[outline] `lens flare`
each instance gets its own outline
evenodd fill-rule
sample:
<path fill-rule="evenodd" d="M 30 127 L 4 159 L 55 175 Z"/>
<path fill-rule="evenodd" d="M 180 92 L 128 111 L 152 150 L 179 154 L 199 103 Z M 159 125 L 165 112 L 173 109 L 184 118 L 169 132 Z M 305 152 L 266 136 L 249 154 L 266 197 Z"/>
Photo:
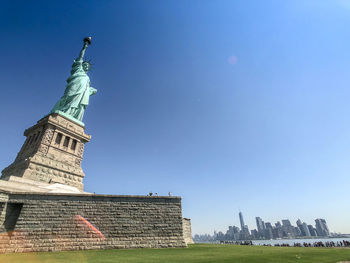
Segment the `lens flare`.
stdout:
<path fill-rule="evenodd" d="M 239 59 L 235 56 L 231 56 L 229 57 L 228 58 L 228 63 L 232 65 L 233 65 L 237 64 L 238 60 Z"/>

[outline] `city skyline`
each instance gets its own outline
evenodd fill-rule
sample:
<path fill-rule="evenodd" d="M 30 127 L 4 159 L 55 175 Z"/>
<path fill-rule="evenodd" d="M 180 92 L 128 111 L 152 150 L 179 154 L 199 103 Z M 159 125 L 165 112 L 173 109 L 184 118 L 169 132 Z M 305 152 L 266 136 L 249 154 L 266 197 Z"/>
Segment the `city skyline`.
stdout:
<path fill-rule="evenodd" d="M 257 219 L 259 219 L 265 223 L 270 223 L 281 222 L 284 220 L 289 220 L 292 225 L 297 225 L 297 221 L 301 221 L 302 223 L 306 222 L 310 223 L 311 221 L 314 226 L 315 224 L 315 219 L 322 219 L 325 217 L 319 216 L 312 217 L 306 220 L 304 216 L 282 217 L 277 216 L 275 217 L 264 217 L 255 215 L 249 211 L 245 212 L 249 215 L 253 215 L 252 217 L 244 216 L 242 211 L 239 209 L 236 213 L 225 221 L 232 222 L 220 228 L 213 226 L 211 228 L 208 232 L 193 232 L 193 234 L 208 234 L 216 232 L 225 232 L 229 226 L 237 226 L 241 231 L 242 225 L 241 218 L 243 218 L 243 224 L 247 226 L 250 232 L 255 229 L 258 230 Z M 332 225 L 329 231 L 330 233 L 341 234 L 350 234 L 350 232 L 346 232 L 336 231 L 333 230 Z"/>
<path fill-rule="evenodd" d="M 194 239 L 196 242 L 217 241 L 234 241 L 257 240 L 285 239 L 302 238 L 321 238 L 348 235 L 347 233 L 335 233 L 331 232 L 325 219 L 321 218 L 317 218 L 314 220 L 314 224 L 303 222 L 299 219 L 293 224 L 290 220 L 285 218 L 275 222 L 271 222 L 263 221 L 261 217 L 255 217 L 256 223 L 256 228 L 249 230 L 248 226 L 244 222 L 243 214 L 240 210 L 238 214 L 240 224 L 240 228 L 235 225 L 231 225 L 224 231 L 218 231 L 214 230 L 213 235 L 209 233 L 202 234 L 194 233 Z"/>
<path fill-rule="evenodd" d="M 0 169 L 7 167 L 14 159 L 25 138 L 21 131 L 33 125 L 50 111 L 64 91 L 74 58 L 84 36 L 93 36 L 93 45 L 86 57 L 92 59 L 91 86 L 98 89 L 84 115 L 86 133 L 92 135 L 91 141 L 86 145 L 82 167 L 86 175 L 84 179 L 85 191 L 101 194 L 146 195 L 150 192 L 182 197 L 183 216 L 191 219 L 193 233 L 206 233 L 224 229 L 231 224 L 240 226 L 239 217 L 232 219 L 232 212 L 241 209 L 249 230 L 255 228 L 256 214 L 269 223 L 284 218 L 312 223 L 315 218 L 325 218 L 332 232 L 350 233 L 350 215 L 348 196 L 350 181 L 350 27 L 350 5 L 340 0 L 296 0 L 209 1 L 158 0 L 112 1 L 87 1 L 81 2 L 5 0 L 1 2 L 0 14 L 1 34 L 0 64 L 2 85 L 0 111 L 1 132 L 0 137 Z"/>

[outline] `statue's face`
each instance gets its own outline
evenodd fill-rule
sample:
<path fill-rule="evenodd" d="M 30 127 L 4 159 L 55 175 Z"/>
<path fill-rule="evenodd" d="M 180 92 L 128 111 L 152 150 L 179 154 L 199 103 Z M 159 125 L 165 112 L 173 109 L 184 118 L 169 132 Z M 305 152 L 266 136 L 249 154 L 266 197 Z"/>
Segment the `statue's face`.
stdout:
<path fill-rule="evenodd" d="M 85 61 L 82 65 L 85 72 L 88 72 L 90 68 L 90 64 L 86 62 Z"/>

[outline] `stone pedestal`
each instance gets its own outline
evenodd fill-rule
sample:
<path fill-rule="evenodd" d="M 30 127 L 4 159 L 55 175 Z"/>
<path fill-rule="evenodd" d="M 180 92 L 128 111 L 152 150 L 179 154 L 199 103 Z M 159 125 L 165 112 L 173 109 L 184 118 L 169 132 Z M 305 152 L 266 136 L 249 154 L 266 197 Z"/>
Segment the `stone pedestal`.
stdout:
<path fill-rule="evenodd" d="M 50 184 L 57 183 L 75 187 L 82 191 L 84 174 L 82 170 L 81 165 L 84 149 L 84 144 L 91 139 L 90 135 L 85 134 L 84 127 L 58 114 L 54 113 L 47 116 L 40 120 L 33 126 L 24 131 L 24 135 L 26 139 L 14 162 L 2 171 L 1 179 L 8 180 L 11 176 L 15 176 L 41 182 L 50 183 Z"/>
<path fill-rule="evenodd" d="M 84 127 L 78 123 L 57 113 L 53 113 L 45 117 L 24 132 L 26 139 L 14 162 L 2 171 L 2 175 L 0 179 L 0 253 L 51 251 L 94 249 L 186 247 L 184 236 L 191 236 L 189 220 L 182 220 L 181 197 L 97 195 L 83 192 L 83 182 L 84 174 L 81 167 L 85 143 L 92 138 L 84 132 Z"/>

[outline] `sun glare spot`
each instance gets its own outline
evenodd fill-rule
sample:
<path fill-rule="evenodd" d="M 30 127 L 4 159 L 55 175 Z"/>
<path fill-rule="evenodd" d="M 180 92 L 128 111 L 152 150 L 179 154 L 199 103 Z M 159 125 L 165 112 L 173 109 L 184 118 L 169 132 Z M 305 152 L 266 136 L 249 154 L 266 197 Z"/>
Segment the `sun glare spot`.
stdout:
<path fill-rule="evenodd" d="M 232 65 L 233 65 L 237 64 L 238 60 L 239 59 L 235 56 L 230 56 L 228 59 L 228 63 Z"/>

